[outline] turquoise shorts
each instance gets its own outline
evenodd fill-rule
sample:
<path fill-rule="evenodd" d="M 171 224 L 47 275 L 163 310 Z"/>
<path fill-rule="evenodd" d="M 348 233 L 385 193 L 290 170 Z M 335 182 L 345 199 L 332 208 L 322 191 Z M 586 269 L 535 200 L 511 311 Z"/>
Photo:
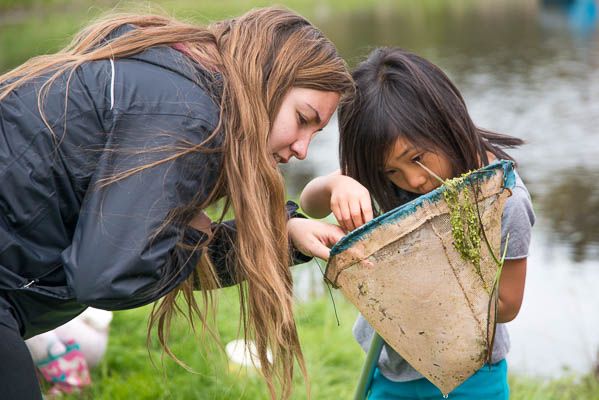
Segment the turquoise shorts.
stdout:
<path fill-rule="evenodd" d="M 507 378 L 507 363 L 505 359 L 497 363 L 484 366 L 464 382 L 449 393 L 448 400 L 480 399 L 489 400 L 509 400 L 509 388 Z M 404 382 L 394 382 L 384 377 L 377 368 L 374 375 L 369 394 L 368 400 L 406 400 L 443 399 L 443 395 L 438 388 L 425 378 Z"/>

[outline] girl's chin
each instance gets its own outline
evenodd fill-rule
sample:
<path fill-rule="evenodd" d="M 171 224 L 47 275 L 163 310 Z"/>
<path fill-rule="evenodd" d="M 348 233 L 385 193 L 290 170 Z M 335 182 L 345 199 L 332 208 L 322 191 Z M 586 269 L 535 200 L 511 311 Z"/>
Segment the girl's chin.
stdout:
<path fill-rule="evenodd" d="M 278 167 L 278 165 L 281 161 L 281 157 L 276 154 L 272 154 L 271 161 L 271 163 L 274 168 Z"/>

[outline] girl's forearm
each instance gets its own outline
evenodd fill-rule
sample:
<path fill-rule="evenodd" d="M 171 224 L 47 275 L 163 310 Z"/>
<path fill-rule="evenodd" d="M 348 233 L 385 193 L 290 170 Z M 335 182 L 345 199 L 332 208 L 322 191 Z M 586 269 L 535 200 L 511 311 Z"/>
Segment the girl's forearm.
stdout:
<path fill-rule="evenodd" d="M 502 323 L 508 322 L 514 319 L 518 314 L 522 305 L 525 283 L 527 259 L 522 257 L 522 259 L 506 260 L 503 267 L 499 284 L 499 296 L 498 305 L 497 322 Z"/>
<path fill-rule="evenodd" d="M 515 307 L 499 298 L 498 301 L 498 309 L 496 321 L 498 323 L 504 323 L 512 321 L 517 315 L 519 311 L 519 307 Z"/>
<path fill-rule="evenodd" d="M 318 177 L 308 183 L 302 192 L 300 198 L 300 205 L 303 211 L 308 215 L 314 218 L 323 218 L 331 213 L 330 200 L 331 202 L 331 192 L 329 182 L 332 176 L 329 175 Z"/>

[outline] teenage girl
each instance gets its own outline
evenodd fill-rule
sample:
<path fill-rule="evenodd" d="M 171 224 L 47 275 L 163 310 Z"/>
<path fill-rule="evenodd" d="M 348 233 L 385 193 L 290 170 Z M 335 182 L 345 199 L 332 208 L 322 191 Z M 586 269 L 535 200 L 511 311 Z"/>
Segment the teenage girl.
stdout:
<path fill-rule="evenodd" d="M 211 321 L 217 306 L 208 290 L 239 283 L 240 317 L 246 336 L 253 337 L 271 398 L 289 398 L 295 362 L 306 373 L 293 313 L 291 272 L 292 250 L 298 249 L 308 256 L 328 257 L 328 245 L 343 234 L 341 228 L 299 217 L 293 204 L 285 205 L 284 183 L 277 166 L 292 158 L 305 159 L 312 136 L 326 125 L 341 98 L 353 91 L 352 77 L 332 43 L 306 19 L 286 9 L 264 8 L 202 27 L 160 15 L 114 14 L 84 28 L 67 47 L 57 53 L 36 57 L 0 76 L 0 361 L 0 397 L 10 399 L 42 399 L 33 363 L 23 339 L 54 329 L 80 314 L 88 306 L 109 310 L 129 309 L 158 301 L 150 317 L 150 326 L 156 327 L 160 344 L 169 355 L 168 336 L 171 318 L 181 312 L 203 324 Z M 236 217 L 224 223 L 225 210 L 214 224 L 203 211 L 220 200 Z M 197 301 L 192 290 L 202 288 L 204 296 Z M 268 363 L 267 348 L 276 356 Z"/>
<path fill-rule="evenodd" d="M 497 159 L 512 159 L 501 149 L 515 147 L 524 143 L 520 139 L 487 131 L 476 127 L 469 116 L 464 100 L 454 85 L 438 67 L 418 56 L 397 48 L 382 48 L 374 51 L 353 73 L 357 88 L 356 97 L 339 109 L 341 169 L 329 175 L 316 178 L 307 185 L 301 196 L 301 205 L 306 214 L 321 218 L 332 212 L 343 229 L 349 231 L 363 225 L 377 214 L 388 211 L 436 188 L 441 184 L 427 169 L 445 180 L 469 171 L 477 169 Z M 507 199 L 502 220 L 502 249 L 508 231 L 510 237 L 500 282 L 496 336 L 490 364 L 483 367 L 450 394 L 451 399 L 507 399 L 509 395 L 505 357 L 509 349 L 509 339 L 504 323 L 514 320 L 519 311 L 523 296 L 529 243 L 535 218 L 529 194 L 518 174 L 511 198 Z M 411 366 L 386 343 L 381 353 L 370 390 L 369 399 L 418 399 L 441 398 L 441 392 Z M 354 337 L 367 352 L 374 330 L 360 315 L 354 327 Z"/>

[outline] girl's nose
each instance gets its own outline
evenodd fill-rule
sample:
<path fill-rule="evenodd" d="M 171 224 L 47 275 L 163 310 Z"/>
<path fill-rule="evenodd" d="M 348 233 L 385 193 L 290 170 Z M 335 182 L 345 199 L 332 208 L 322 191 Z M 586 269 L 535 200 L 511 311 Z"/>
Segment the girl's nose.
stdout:
<path fill-rule="evenodd" d="M 427 180 L 426 175 L 419 172 L 410 172 L 406 177 L 406 179 L 411 188 L 416 192 L 420 191 L 420 188 L 425 184 Z"/>
<path fill-rule="evenodd" d="M 293 154 L 297 159 L 302 160 L 306 158 L 307 154 L 308 147 L 310 142 L 310 138 L 302 138 L 292 143 L 291 148 Z"/>

